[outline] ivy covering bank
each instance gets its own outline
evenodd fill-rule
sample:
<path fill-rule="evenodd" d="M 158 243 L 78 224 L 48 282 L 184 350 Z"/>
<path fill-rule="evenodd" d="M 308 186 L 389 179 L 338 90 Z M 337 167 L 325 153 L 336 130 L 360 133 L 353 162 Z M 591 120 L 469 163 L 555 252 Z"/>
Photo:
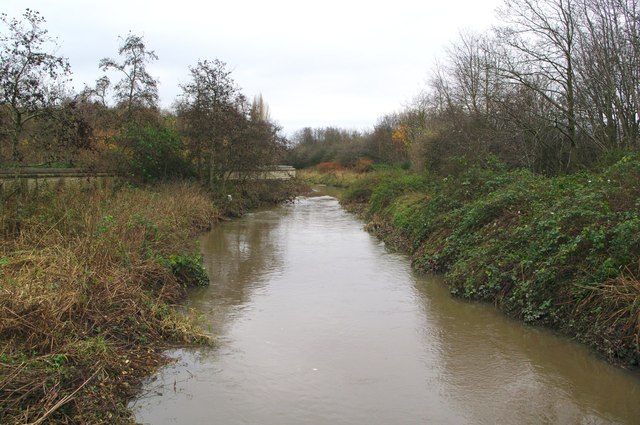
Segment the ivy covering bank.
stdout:
<path fill-rule="evenodd" d="M 497 165 L 491 168 L 472 168 L 455 177 L 434 177 L 397 172 L 377 173 L 356 182 L 345 193 L 344 202 L 354 208 L 358 207 L 368 221 L 368 228 L 393 246 L 410 253 L 415 267 L 422 271 L 443 272 L 451 293 L 462 298 L 491 302 L 509 315 L 529 323 L 546 325 L 558 329 L 594 347 L 613 362 L 631 366 L 640 365 L 640 156 L 627 156 L 600 173 L 581 173 L 568 176 L 549 178 L 523 170 L 509 171 Z"/>

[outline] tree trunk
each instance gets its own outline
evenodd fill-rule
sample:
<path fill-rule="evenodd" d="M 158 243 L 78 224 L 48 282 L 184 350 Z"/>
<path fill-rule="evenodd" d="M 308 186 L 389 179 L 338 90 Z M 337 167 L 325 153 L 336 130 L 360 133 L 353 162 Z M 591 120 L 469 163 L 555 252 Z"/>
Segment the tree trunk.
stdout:
<path fill-rule="evenodd" d="M 210 155 L 209 160 L 209 186 L 211 190 L 213 190 L 215 185 L 215 167 L 214 154 L 213 151 Z"/>
<path fill-rule="evenodd" d="M 22 156 L 19 149 L 19 144 L 23 129 L 23 124 L 22 114 L 18 112 L 16 115 L 15 120 L 14 131 L 12 137 L 12 158 L 13 162 L 17 163 L 22 161 Z"/>

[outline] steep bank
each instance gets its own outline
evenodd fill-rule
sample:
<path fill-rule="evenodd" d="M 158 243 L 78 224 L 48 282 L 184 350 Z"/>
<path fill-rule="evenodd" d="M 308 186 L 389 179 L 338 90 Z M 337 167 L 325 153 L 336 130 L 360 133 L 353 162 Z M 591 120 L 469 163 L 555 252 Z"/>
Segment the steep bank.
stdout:
<path fill-rule="evenodd" d="M 175 183 L 141 188 L 124 185 L 117 187 L 98 187 L 62 186 L 42 189 L 36 193 L 5 194 L 0 211 L 2 237 L 0 244 L 0 423 L 130 423 L 131 417 L 126 403 L 136 392 L 140 381 L 166 360 L 161 353 L 168 346 L 209 343 L 212 339 L 195 327 L 192 319 L 177 313 L 173 306 L 182 299 L 188 287 L 207 283 L 195 237 L 225 215 L 237 215 L 264 199 L 267 192 L 271 202 L 291 195 L 286 187 L 275 191 L 257 186 L 214 203 L 212 195 L 193 183 Z"/>
<path fill-rule="evenodd" d="M 522 171 L 474 168 L 457 177 L 433 178 L 397 172 L 373 175 L 354 184 L 344 195 L 345 204 L 360 211 L 368 221 L 368 229 L 380 236 L 388 243 L 411 254 L 414 266 L 419 270 L 444 272 L 451 294 L 469 299 L 491 302 L 509 315 L 530 323 L 553 327 L 594 347 L 611 361 L 629 366 L 639 366 L 640 360 L 640 158 L 629 156 L 599 174 L 582 173 L 564 177 L 549 178 Z"/>

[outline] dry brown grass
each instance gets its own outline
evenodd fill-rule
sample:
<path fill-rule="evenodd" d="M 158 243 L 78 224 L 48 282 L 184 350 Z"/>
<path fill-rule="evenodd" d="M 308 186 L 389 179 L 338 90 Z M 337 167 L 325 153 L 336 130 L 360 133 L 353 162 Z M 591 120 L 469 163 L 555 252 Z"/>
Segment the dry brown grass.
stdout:
<path fill-rule="evenodd" d="M 184 295 L 184 285 L 161 260 L 171 255 L 195 252 L 194 234 L 209 227 L 218 214 L 205 191 L 185 183 L 168 185 L 143 190 L 132 188 L 62 188 L 4 200 L 1 223 L 6 224 L 0 244 L 0 423 L 126 423 L 131 420 L 125 405 L 141 379 L 163 361 L 160 350 L 168 345 L 208 341 L 207 337 L 169 306 Z"/>
<path fill-rule="evenodd" d="M 328 171 L 323 172 L 310 169 L 297 170 L 297 178 L 311 184 L 324 184 L 330 186 L 345 188 L 352 186 L 359 181 L 368 177 L 368 174 L 345 169 Z"/>
<path fill-rule="evenodd" d="M 587 294 L 585 298 L 576 306 L 575 316 L 583 315 L 591 318 L 590 326 L 596 327 L 599 331 L 594 333 L 597 337 L 595 344 L 603 351 L 612 357 L 623 359 L 640 357 L 640 278 L 630 271 L 614 279 L 609 280 L 600 285 L 590 288 L 584 288 Z M 620 350 L 627 350 L 627 353 Z"/>

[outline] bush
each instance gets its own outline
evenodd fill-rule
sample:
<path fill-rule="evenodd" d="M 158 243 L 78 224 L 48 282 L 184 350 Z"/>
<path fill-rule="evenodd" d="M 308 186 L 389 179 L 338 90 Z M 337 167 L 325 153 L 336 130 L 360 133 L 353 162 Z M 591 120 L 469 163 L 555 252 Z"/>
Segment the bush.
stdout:
<path fill-rule="evenodd" d="M 132 125 L 116 139 L 119 150 L 117 167 L 121 174 L 138 179 L 144 182 L 162 181 L 172 178 L 193 176 L 193 169 L 185 156 L 185 148 L 176 130 L 168 127 L 148 125 L 143 127 Z"/>
<path fill-rule="evenodd" d="M 160 263 L 171 270 L 173 276 L 177 279 L 179 283 L 185 287 L 199 287 L 206 286 L 210 283 L 205 269 L 203 266 L 202 254 L 192 254 L 188 255 L 180 254 L 175 254 L 165 258 L 161 258 Z"/>
<path fill-rule="evenodd" d="M 369 159 L 363 158 L 358 158 L 354 166 L 354 170 L 359 173 L 370 172 L 374 170 L 374 161 Z"/>
<path fill-rule="evenodd" d="M 389 206 L 398 196 L 411 191 L 422 191 L 426 190 L 428 181 L 426 177 L 402 172 L 398 172 L 385 175 L 374 189 L 372 193 L 369 205 L 369 214 L 381 213 L 383 209 Z"/>
<path fill-rule="evenodd" d="M 317 165 L 317 170 L 322 173 L 330 173 L 342 170 L 345 168 L 339 163 L 335 162 L 322 162 Z"/>

